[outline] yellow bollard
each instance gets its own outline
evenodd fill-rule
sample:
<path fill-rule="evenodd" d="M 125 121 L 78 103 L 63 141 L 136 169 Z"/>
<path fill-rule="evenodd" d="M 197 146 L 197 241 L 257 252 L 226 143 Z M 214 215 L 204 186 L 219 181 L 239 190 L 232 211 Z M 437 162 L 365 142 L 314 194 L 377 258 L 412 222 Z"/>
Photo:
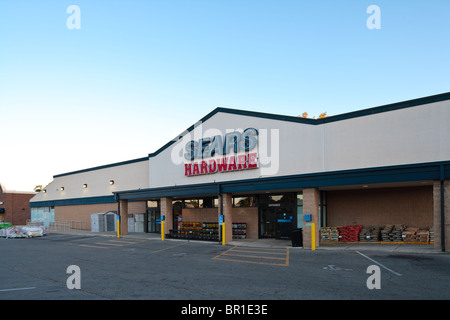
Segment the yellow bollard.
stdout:
<path fill-rule="evenodd" d="M 163 241 L 165 240 L 164 229 L 164 220 L 161 220 L 161 240 Z"/>
<path fill-rule="evenodd" d="M 314 252 L 315 248 L 315 223 L 311 223 L 311 241 L 312 239 L 311 244 L 311 248 Z"/>
<path fill-rule="evenodd" d="M 120 220 L 118 216 L 117 218 L 117 229 L 116 227 L 117 231 L 117 238 L 120 238 Z"/>
<path fill-rule="evenodd" d="M 225 236 L 225 223 L 222 223 L 222 245 L 225 245 L 226 241 Z"/>

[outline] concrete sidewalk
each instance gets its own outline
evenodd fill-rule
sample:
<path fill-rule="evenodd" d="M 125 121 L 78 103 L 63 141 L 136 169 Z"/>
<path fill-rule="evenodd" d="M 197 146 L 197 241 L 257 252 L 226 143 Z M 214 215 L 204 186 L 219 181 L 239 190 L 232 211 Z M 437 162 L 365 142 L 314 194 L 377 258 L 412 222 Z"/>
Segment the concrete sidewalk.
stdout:
<path fill-rule="evenodd" d="M 113 237 L 117 237 L 117 233 L 112 231 L 108 232 L 93 232 L 89 230 L 83 230 L 71 229 L 69 230 L 46 230 L 46 234 L 64 234 L 68 235 L 87 236 L 96 236 Z M 131 238 L 138 239 L 161 240 L 161 235 L 154 233 L 147 233 L 141 232 L 143 233 L 137 232 L 139 233 L 130 233 L 127 235 L 123 235 L 119 238 Z"/>
<path fill-rule="evenodd" d="M 402 253 L 418 253 L 422 254 L 433 253 L 444 253 L 434 249 L 433 244 L 391 244 L 369 243 L 346 243 L 341 243 L 334 244 L 326 243 L 320 243 L 315 249 L 319 251 L 333 250 L 354 251 L 376 251 Z M 300 247 L 292 247 L 291 240 L 264 239 L 240 239 L 227 243 L 227 245 L 266 248 L 291 248 L 297 250 L 310 250 Z M 117 236 L 116 232 L 92 232 L 88 230 L 66 230 L 48 231 L 47 229 L 47 234 L 60 234 L 88 236 L 96 236 L 115 237 Z M 161 235 L 154 233 L 128 233 L 130 234 L 121 236 L 121 238 L 154 240 L 161 241 Z M 216 244 L 220 244 L 217 242 L 212 242 L 197 240 L 187 240 L 189 241 Z M 166 238 L 166 241 L 187 241 L 183 239 L 174 239 Z"/>
<path fill-rule="evenodd" d="M 419 253 L 423 254 L 432 253 L 444 253 L 441 251 L 435 250 L 433 244 L 401 244 L 371 243 L 365 243 L 359 242 L 357 243 L 339 243 L 335 244 L 323 243 L 320 244 L 320 250 L 334 250 L 367 251 L 380 251 L 384 252 L 407 253 Z"/>
<path fill-rule="evenodd" d="M 315 249 L 320 251 L 327 250 L 360 251 L 374 251 L 391 252 L 414 253 L 443 253 L 440 251 L 434 250 L 434 244 L 393 244 L 371 243 L 347 243 L 343 242 L 334 244 L 326 243 L 320 243 Z M 246 239 L 244 240 L 236 240 L 229 244 L 233 245 L 257 247 L 292 247 L 291 240 L 261 239 Z M 302 247 L 293 247 L 293 249 L 298 249 L 303 250 Z M 306 250 L 311 250 L 309 249 L 303 249 Z"/>

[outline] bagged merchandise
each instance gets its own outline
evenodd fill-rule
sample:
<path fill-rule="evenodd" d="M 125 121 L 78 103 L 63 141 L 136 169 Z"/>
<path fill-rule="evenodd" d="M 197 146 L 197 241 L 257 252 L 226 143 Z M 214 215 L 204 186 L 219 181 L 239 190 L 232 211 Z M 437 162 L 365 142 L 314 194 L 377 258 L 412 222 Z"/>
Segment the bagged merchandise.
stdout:
<path fill-rule="evenodd" d="M 22 227 L 9 227 L 11 228 L 2 229 L 2 236 L 8 238 L 25 238 L 28 236 L 22 231 Z"/>
<path fill-rule="evenodd" d="M 339 229 L 339 233 L 340 241 L 345 242 L 356 242 L 359 240 L 359 236 L 360 230 L 364 227 L 361 225 L 351 225 L 347 226 L 344 226 Z"/>
<path fill-rule="evenodd" d="M 405 225 L 396 225 L 394 226 L 393 235 L 393 241 L 398 242 L 399 242 L 403 241 L 402 234 L 403 230 L 407 229 Z"/>
<path fill-rule="evenodd" d="M 0 229 L 0 237 L 7 238 L 10 234 L 15 232 L 15 228 L 11 227 L 7 227 L 9 228 L 4 228 Z"/>
<path fill-rule="evenodd" d="M 412 227 L 408 227 L 403 231 L 402 235 L 404 239 L 405 242 L 415 242 L 416 240 L 416 234 L 418 230 L 419 232 L 419 228 Z"/>
<path fill-rule="evenodd" d="M 22 231 L 29 237 L 43 236 L 44 234 L 44 228 L 42 227 L 37 227 L 27 226 L 22 228 Z"/>
<path fill-rule="evenodd" d="M 368 240 L 370 237 L 370 232 L 372 227 L 370 226 L 363 226 L 360 231 L 359 236 L 359 241 L 361 242 L 368 241 Z"/>
<path fill-rule="evenodd" d="M 407 242 L 405 243 L 412 242 L 427 243 L 434 242 L 434 227 L 426 228 L 408 227 L 403 224 L 390 224 L 382 226 L 373 226 L 351 225 L 336 227 L 320 227 L 320 241 L 325 242 L 366 242 L 376 243 L 381 241 L 384 242 L 394 242 L 398 243 Z"/>
<path fill-rule="evenodd" d="M 339 239 L 339 232 L 338 227 L 321 227 L 320 232 L 320 241 L 329 242 L 337 242 Z"/>
<path fill-rule="evenodd" d="M 381 238 L 383 242 L 388 242 L 393 241 L 393 233 L 394 225 L 385 225 L 383 229 L 381 229 Z"/>
<path fill-rule="evenodd" d="M 416 234 L 416 241 L 421 242 L 429 242 L 430 240 L 430 234 L 429 230 L 421 229 L 419 229 Z"/>
<path fill-rule="evenodd" d="M 41 226 L 37 227 L 21 226 L 14 226 L 16 227 L 12 227 L 0 229 L 0 237 L 7 238 L 27 238 L 40 236 L 44 236 L 45 234 L 45 227 Z"/>

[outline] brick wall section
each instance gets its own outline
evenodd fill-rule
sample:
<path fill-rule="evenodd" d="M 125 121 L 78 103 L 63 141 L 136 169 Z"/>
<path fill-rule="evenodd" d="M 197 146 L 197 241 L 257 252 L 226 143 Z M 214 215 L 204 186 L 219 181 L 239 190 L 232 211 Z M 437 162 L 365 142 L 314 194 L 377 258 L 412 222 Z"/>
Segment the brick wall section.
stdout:
<path fill-rule="evenodd" d="M 232 228 L 233 216 L 232 195 L 227 193 L 226 194 L 222 194 L 223 200 L 223 212 L 225 224 L 225 239 L 226 243 L 233 241 L 232 236 Z M 220 206 L 220 202 L 219 200 L 219 204 Z"/>
<path fill-rule="evenodd" d="M 433 224 L 433 190 L 432 186 L 382 188 L 374 189 L 368 188 L 353 190 L 327 191 L 327 226 L 364 225 L 368 225 L 381 226 L 389 224 L 404 224 L 408 226 L 429 229 Z"/>
<path fill-rule="evenodd" d="M 164 215 L 164 234 L 169 234 L 169 230 L 172 229 L 173 225 L 173 211 L 172 198 L 168 197 L 165 197 L 160 199 L 160 205 L 161 219 Z"/>
<path fill-rule="evenodd" d="M 441 200 L 440 185 L 440 181 L 435 181 L 433 185 L 433 205 L 434 227 L 434 250 L 442 250 L 441 233 Z M 444 197 L 444 203 L 445 235 L 445 247 L 446 251 L 450 251 L 450 180 L 446 180 L 444 183 L 445 194 Z"/>
<path fill-rule="evenodd" d="M 315 243 L 316 249 L 319 245 L 319 193 L 318 189 L 312 188 L 303 189 L 303 215 L 312 215 L 312 220 L 311 222 L 315 224 Z M 311 248 L 312 243 L 311 234 L 311 227 L 307 226 L 305 221 L 305 226 L 303 229 L 303 248 Z"/>
<path fill-rule="evenodd" d="M 232 209 L 233 213 L 233 223 L 247 223 L 246 238 L 249 239 L 258 239 L 258 208 L 254 207 L 236 207 Z"/>
<path fill-rule="evenodd" d="M 55 206 L 55 220 L 66 220 L 82 222 L 83 226 L 88 230 L 92 229 L 91 228 L 91 221 L 90 221 L 92 213 L 105 213 L 109 211 L 118 212 L 118 203 L 106 203 L 102 204 L 79 205 L 67 206 Z M 128 214 L 145 213 L 146 209 L 146 205 L 145 201 L 141 201 L 137 202 L 128 202 Z"/>
<path fill-rule="evenodd" d="M 126 200 L 120 200 L 119 203 L 120 220 L 120 224 L 119 231 L 120 235 L 127 235 L 128 233 L 128 218 L 129 210 L 128 201 Z"/>
<path fill-rule="evenodd" d="M 183 208 L 182 211 L 182 216 L 183 222 L 218 222 L 218 208 L 201 208 L 197 209 L 191 208 Z"/>
<path fill-rule="evenodd" d="M 0 187 L 0 202 L 4 202 L 0 206 L 0 208 L 5 208 L 5 212 L 6 213 L 2 214 L 4 218 L 4 222 L 9 222 L 15 225 L 25 225 L 31 214 L 29 203 L 30 199 L 36 194 L 32 193 L 8 192 L 9 191 L 3 192 Z"/>
<path fill-rule="evenodd" d="M 85 229 L 90 230 L 91 226 L 91 222 L 90 221 L 92 213 L 105 213 L 109 211 L 117 211 L 118 207 L 116 203 L 112 203 L 108 204 L 97 204 L 85 205 L 63 206 L 55 206 L 55 220 L 63 220 L 76 221 L 83 222 Z"/>

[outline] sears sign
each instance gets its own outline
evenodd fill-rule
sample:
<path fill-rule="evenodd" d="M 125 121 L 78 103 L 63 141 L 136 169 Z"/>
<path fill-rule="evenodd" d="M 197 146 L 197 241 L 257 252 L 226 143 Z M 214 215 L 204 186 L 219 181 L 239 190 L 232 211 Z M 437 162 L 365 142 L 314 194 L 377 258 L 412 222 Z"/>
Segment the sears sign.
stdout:
<path fill-rule="evenodd" d="M 224 136 L 218 135 L 211 137 L 199 139 L 198 141 L 192 140 L 185 145 L 185 149 L 184 158 L 190 162 L 184 164 L 185 168 L 185 176 L 194 176 L 199 175 L 250 169 L 258 167 L 258 156 L 257 152 L 250 152 L 258 146 L 258 131 L 253 128 L 247 128 L 242 133 L 237 131 L 225 134 Z"/>

